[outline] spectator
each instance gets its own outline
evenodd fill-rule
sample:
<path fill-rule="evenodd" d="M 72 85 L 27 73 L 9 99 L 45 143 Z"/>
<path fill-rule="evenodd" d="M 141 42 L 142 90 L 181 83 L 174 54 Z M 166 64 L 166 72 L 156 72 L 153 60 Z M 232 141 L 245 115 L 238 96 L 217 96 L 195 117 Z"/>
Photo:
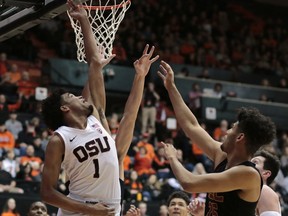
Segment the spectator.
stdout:
<path fill-rule="evenodd" d="M 3 75 L 7 72 L 9 67 L 8 68 L 7 57 L 6 53 L 2 52 L 0 55 L 0 77 L 2 78 Z"/>
<path fill-rule="evenodd" d="M 16 204 L 16 200 L 13 198 L 9 198 L 4 205 L 3 208 L 1 215 L 2 216 L 20 216 L 20 214 L 17 209 Z"/>
<path fill-rule="evenodd" d="M 220 125 L 214 129 L 213 134 L 213 138 L 218 141 L 223 141 L 224 136 L 225 136 L 228 129 L 228 121 L 226 119 L 222 119 L 224 120 L 221 120 Z"/>
<path fill-rule="evenodd" d="M 188 106 L 192 112 L 193 112 L 196 117 L 200 118 L 201 116 L 201 103 L 202 91 L 200 86 L 199 83 L 193 83 L 192 86 L 191 90 L 189 92 L 189 97 Z"/>
<path fill-rule="evenodd" d="M 134 170 L 133 169 L 130 173 L 129 179 L 128 177 L 125 181 L 125 183 L 126 199 L 132 202 L 139 201 L 143 200 L 142 199 L 142 195 L 143 185 L 139 179 L 138 180 L 138 175 L 136 171 Z"/>
<path fill-rule="evenodd" d="M 23 126 L 22 122 L 21 122 L 18 120 L 17 119 L 18 114 L 15 112 L 11 112 L 9 115 L 9 120 L 8 118 L 5 122 L 5 125 L 8 131 L 9 130 L 13 135 L 15 140 L 19 139 L 18 138 L 18 134 L 23 130 Z"/>
<path fill-rule="evenodd" d="M 112 53 L 117 55 L 112 59 L 111 63 L 116 64 L 121 64 L 119 65 L 126 64 L 127 64 L 127 56 L 126 51 L 122 44 L 120 40 L 118 40 L 113 48 L 113 49 Z"/>
<path fill-rule="evenodd" d="M 178 77 L 188 77 L 189 75 L 189 71 L 187 67 L 182 67 L 178 74 L 177 73 Z"/>
<path fill-rule="evenodd" d="M 35 98 L 35 88 L 40 85 L 30 80 L 30 76 L 28 72 L 27 71 L 23 71 L 21 77 L 21 78 L 17 83 L 18 89 L 18 93 L 21 100 L 21 104 L 20 111 L 25 112 L 30 112 L 35 110 L 36 101 Z"/>
<path fill-rule="evenodd" d="M 50 138 L 50 134 L 48 130 L 46 129 L 44 129 L 41 133 L 41 146 L 44 151 L 45 151 Z"/>
<path fill-rule="evenodd" d="M 160 204 L 159 211 L 159 216 L 168 216 L 169 215 L 168 210 L 168 206 L 164 204 L 162 204 L 161 206 Z"/>
<path fill-rule="evenodd" d="M 183 151 L 181 149 L 177 149 L 177 159 L 182 163 L 185 168 L 191 172 L 194 170 L 194 165 L 190 162 L 186 160 L 184 160 L 183 155 Z M 168 141 L 167 139 L 166 141 Z"/>
<path fill-rule="evenodd" d="M 160 182 L 155 174 L 153 174 L 148 177 L 147 181 L 145 181 L 143 188 L 143 193 L 142 191 L 143 196 L 143 200 L 147 202 L 148 201 L 152 201 L 152 200 L 156 201 L 161 192 L 162 183 Z"/>
<path fill-rule="evenodd" d="M 261 81 L 261 86 L 266 87 L 271 87 L 270 81 L 266 78 L 263 78 Z"/>
<path fill-rule="evenodd" d="M 2 162 L 2 170 L 4 170 L 10 173 L 13 179 L 15 179 L 17 174 L 19 171 L 19 162 L 16 160 L 14 151 L 11 149 L 7 151 L 6 156 L 5 156 L 3 161 Z"/>
<path fill-rule="evenodd" d="M 41 158 L 42 161 L 46 160 L 45 159 L 45 152 L 42 147 L 41 142 L 41 138 L 38 136 L 36 136 L 36 138 L 35 136 L 32 144 L 34 148 L 34 155 L 37 157 Z"/>
<path fill-rule="evenodd" d="M 9 76 L 9 78 L 8 78 L 10 83 L 12 84 L 16 84 L 21 78 L 21 72 L 20 72 L 17 64 L 13 63 L 11 66 L 11 68 L 5 75 L 5 76 Z"/>
<path fill-rule="evenodd" d="M 16 186 L 16 182 L 13 178 L 10 173 L 4 170 L 0 170 L 0 193 L 3 192 L 23 194 L 24 192 L 24 190 L 23 189 Z"/>
<path fill-rule="evenodd" d="M 268 102 L 269 100 L 268 96 L 266 94 L 262 93 L 260 96 L 259 101 L 264 102 Z"/>
<path fill-rule="evenodd" d="M 157 106 L 156 125 L 156 136 L 157 140 L 162 140 L 166 139 L 167 136 L 169 136 L 170 131 L 168 130 L 167 125 L 167 118 L 171 117 L 174 118 L 174 114 L 172 109 L 169 107 L 168 106 L 166 101 L 164 100 L 162 100 L 158 102 Z"/>
<path fill-rule="evenodd" d="M 212 96 L 218 98 L 222 98 L 220 97 L 224 96 L 222 91 L 223 87 L 221 83 L 215 83 L 213 89 Z"/>
<path fill-rule="evenodd" d="M 149 155 L 145 146 L 140 146 L 138 152 L 136 152 L 134 163 L 134 168 L 137 173 L 141 179 L 147 179 L 148 176 L 156 173 L 154 169 L 152 167 L 152 163 L 153 159 Z"/>
<path fill-rule="evenodd" d="M 209 172 L 213 171 L 213 164 L 211 160 L 206 156 L 202 150 L 202 149 L 199 148 L 197 143 L 193 143 L 193 140 L 192 143 L 192 152 L 195 159 L 195 164 L 196 164 L 194 168 L 193 172 L 198 171 L 196 172 L 204 173 L 204 172 L 199 170 L 199 164 L 202 164 L 202 166 L 206 167 L 201 170 L 205 170 L 203 171 L 207 170 Z M 205 123 L 200 123 L 201 127 L 205 130 L 207 130 L 206 125 Z"/>
<path fill-rule="evenodd" d="M 138 142 L 134 148 L 134 149 L 137 153 L 139 151 L 140 147 L 144 146 L 146 149 L 148 155 L 151 161 L 153 160 L 155 156 L 155 152 L 154 147 L 150 142 L 149 144 L 150 134 L 148 133 L 143 133 L 142 135 L 142 139 Z"/>
<path fill-rule="evenodd" d="M 171 173 L 169 162 L 167 160 L 164 155 L 164 149 L 163 147 L 159 147 L 157 150 L 156 154 L 153 160 L 153 164 L 152 165 L 153 167 L 156 171 L 157 177 L 160 179 L 166 179 L 170 177 Z"/>
<path fill-rule="evenodd" d="M 142 133 L 146 133 L 148 129 L 148 122 L 151 129 L 151 133 L 153 134 L 155 133 L 156 113 L 157 113 L 156 108 L 156 103 L 160 100 L 160 96 L 158 94 L 155 90 L 155 87 L 153 82 L 148 82 L 147 86 L 144 91 L 143 97 L 142 114 Z"/>
<path fill-rule="evenodd" d="M 0 157 L 4 155 L 8 150 L 13 150 L 14 152 L 15 144 L 15 140 L 13 134 L 9 131 L 7 130 L 4 122 L 0 122 Z"/>
<path fill-rule="evenodd" d="M 109 126 L 111 133 L 112 137 L 115 138 L 118 130 L 119 124 L 119 118 L 118 114 L 114 113 L 112 113 L 112 114 L 108 120 Z"/>
<path fill-rule="evenodd" d="M 288 143 L 285 143 L 283 146 L 282 154 L 280 158 L 281 164 L 281 169 L 285 177 L 287 177 L 288 175 Z M 287 189 L 288 191 L 288 188 Z"/>
<path fill-rule="evenodd" d="M 7 119 L 8 121 L 9 115 L 9 106 L 6 100 L 6 96 L 4 94 L 0 94 L 0 121 L 1 123 L 6 121 Z"/>
<path fill-rule="evenodd" d="M 132 165 L 132 161 L 129 155 L 126 155 L 123 162 L 124 175 L 125 177 L 129 175 L 130 173 L 130 169 Z"/>
<path fill-rule="evenodd" d="M 29 163 L 25 163 L 20 165 L 20 169 L 18 173 L 17 174 L 16 179 L 19 181 L 32 182 L 37 180 L 32 174 L 33 169 L 32 168 L 31 164 Z"/>
<path fill-rule="evenodd" d="M 171 53 L 169 58 L 169 62 L 171 62 L 171 64 L 184 64 L 185 62 L 185 58 L 181 54 L 178 46 L 176 46 L 172 48 L 172 53 Z"/>
<path fill-rule="evenodd" d="M 7 97 L 7 101 L 10 103 L 15 103 L 17 101 L 18 97 L 17 90 L 17 86 L 16 84 L 11 82 L 11 79 L 10 74 L 7 73 L 3 75 L 1 80 L 0 83 L 0 92 L 1 94 L 5 94 Z"/>
<path fill-rule="evenodd" d="M 281 78 L 279 81 L 278 87 L 280 88 L 287 89 L 288 88 L 287 81 L 285 78 Z"/>
<path fill-rule="evenodd" d="M 21 145 L 21 147 L 25 147 L 22 149 L 25 149 L 28 144 L 32 144 L 34 139 L 37 135 L 35 125 L 31 120 L 26 123 L 26 124 L 23 131 L 21 131 L 18 135 L 17 144 Z"/>
<path fill-rule="evenodd" d="M 138 204 L 138 208 L 140 209 L 140 216 L 150 216 L 148 215 L 147 214 L 147 203 L 145 202 L 141 202 Z"/>
<path fill-rule="evenodd" d="M 20 164 L 24 166 L 27 164 L 30 164 L 32 168 L 32 174 L 33 178 L 37 181 L 41 181 L 41 170 L 42 162 L 43 162 L 40 157 L 35 156 L 35 151 L 33 146 L 32 145 L 28 145 L 26 149 L 26 155 L 22 156 L 20 159 Z"/>
<path fill-rule="evenodd" d="M 208 68 L 203 68 L 203 69 L 199 75 L 197 75 L 197 78 L 208 79 L 210 79 L 210 76 Z"/>

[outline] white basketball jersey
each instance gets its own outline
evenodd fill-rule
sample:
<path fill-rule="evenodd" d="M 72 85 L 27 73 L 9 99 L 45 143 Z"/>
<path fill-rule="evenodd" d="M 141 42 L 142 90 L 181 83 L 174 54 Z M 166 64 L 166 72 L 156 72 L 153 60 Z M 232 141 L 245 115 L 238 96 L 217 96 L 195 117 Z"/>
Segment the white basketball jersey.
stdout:
<path fill-rule="evenodd" d="M 120 207 L 121 193 L 119 179 L 119 168 L 116 148 L 114 140 L 95 117 L 91 115 L 88 118 L 87 128 L 83 130 L 62 126 L 55 131 L 63 138 L 65 145 L 65 154 L 62 165 L 70 181 L 68 197 L 80 201 L 90 203 L 101 202 L 107 204 L 115 209 L 117 213 L 116 216 L 120 215 Z M 68 212 L 60 208 L 57 215 L 83 215 L 83 214 Z"/>

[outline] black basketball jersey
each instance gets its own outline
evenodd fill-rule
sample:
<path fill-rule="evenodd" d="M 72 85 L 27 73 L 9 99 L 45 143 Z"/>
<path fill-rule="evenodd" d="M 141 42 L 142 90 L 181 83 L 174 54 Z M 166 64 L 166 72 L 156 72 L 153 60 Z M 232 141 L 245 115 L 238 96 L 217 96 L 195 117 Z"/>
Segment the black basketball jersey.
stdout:
<path fill-rule="evenodd" d="M 219 193 L 207 193 L 205 211 L 205 216 L 255 216 L 255 211 L 257 203 L 258 202 L 248 202 L 240 198 L 238 195 L 239 190 L 234 190 L 234 191 Z M 227 164 L 227 159 L 226 159 L 220 163 L 213 172 L 218 173 L 224 171 Z M 240 164 L 239 165 L 251 166 L 252 167 L 256 169 L 255 165 L 251 162 L 247 161 Z M 261 190 L 263 185 L 262 178 L 261 179 Z"/>

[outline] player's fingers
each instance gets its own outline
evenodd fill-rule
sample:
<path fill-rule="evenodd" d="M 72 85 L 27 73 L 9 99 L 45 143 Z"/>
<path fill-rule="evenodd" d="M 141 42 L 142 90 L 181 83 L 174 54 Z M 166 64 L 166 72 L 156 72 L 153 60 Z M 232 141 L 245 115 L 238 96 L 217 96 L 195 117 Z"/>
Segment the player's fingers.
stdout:
<path fill-rule="evenodd" d="M 77 8 L 77 6 L 72 0 L 68 0 L 67 2 L 69 6 L 72 10 Z"/>
<path fill-rule="evenodd" d="M 149 44 L 146 44 L 146 45 L 143 51 L 143 55 L 146 54 L 147 54 L 149 48 Z"/>
<path fill-rule="evenodd" d="M 152 63 L 153 63 L 159 59 L 159 55 L 156 56 L 150 60 L 151 62 Z"/>
<path fill-rule="evenodd" d="M 160 142 L 163 147 L 169 147 L 171 145 L 166 143 L 165 143 L 162 141 Z"/>
<path fill-rule="evenodd" d="M 153 55 L 155 48 L 156 47 L 152 46 L 149 52 L 149 56 L 151 57 Z"/>
<path fill-rule="evenodd" d="M 147 54 L 143 54 L 140 59 L 144 59 L 145 58 L 150 56 Z"/>
<path fill-rule="evenodd" d="M 160 67 L 160 71 L 166 75 L 168 73 L 165 67 L 163 67 L 160 63 L 159 69 Z M 161 62 L 162 62 L 162 61 L 161 60 Z"/>
<path fill-rule="evenodd" d="M 107 58 L 107 61 L 110 62 L 116 55 L 117 54 L 113 54 L 111 55 Z"/>
<path fill-rule="evenodd" d="M 115 215 L 116 213 L 115 209 L 110 207 L 108 207 L 108 215 Z"/>
<path fill-rule="evenodd" d="M 157 75 L 164 81 L 165 80 L 165 76 L 159 71 L 157 71 Z"/>
<path fill-rule="evenodd" d="M 105 49 L 103 48 L 105 47 L 100 44 L 99 47 L 100 53 L 103 54 Z"/>
<path fill-rule="evenodd" d="M 138 58 L 137 60 L 135 60 L 133 64 L 134 64 L 134 66 L 138 64 L 139 62 Z"/>
<path fill-rule="evenodd" d="M 170 65 L 163 60 L 161 60 L 161 66 L 163 66 L 167 71 L 171 69 Z"/>

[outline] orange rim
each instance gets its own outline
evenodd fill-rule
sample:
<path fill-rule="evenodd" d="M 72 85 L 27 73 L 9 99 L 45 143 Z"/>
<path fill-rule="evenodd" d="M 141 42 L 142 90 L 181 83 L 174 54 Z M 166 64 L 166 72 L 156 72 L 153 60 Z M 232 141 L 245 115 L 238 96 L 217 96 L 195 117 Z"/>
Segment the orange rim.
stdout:
<path fill-rule="evenodd" d="M 130 3 L 131 1 L 132 0 L 128 0 L 126 1 L 121 3 L 121 4 L 110 6 L 91 6 L 81 5 L 81 7 L 85 8 L 83 9 L 94 10 L 111 10 L 123 7 Z"/>

